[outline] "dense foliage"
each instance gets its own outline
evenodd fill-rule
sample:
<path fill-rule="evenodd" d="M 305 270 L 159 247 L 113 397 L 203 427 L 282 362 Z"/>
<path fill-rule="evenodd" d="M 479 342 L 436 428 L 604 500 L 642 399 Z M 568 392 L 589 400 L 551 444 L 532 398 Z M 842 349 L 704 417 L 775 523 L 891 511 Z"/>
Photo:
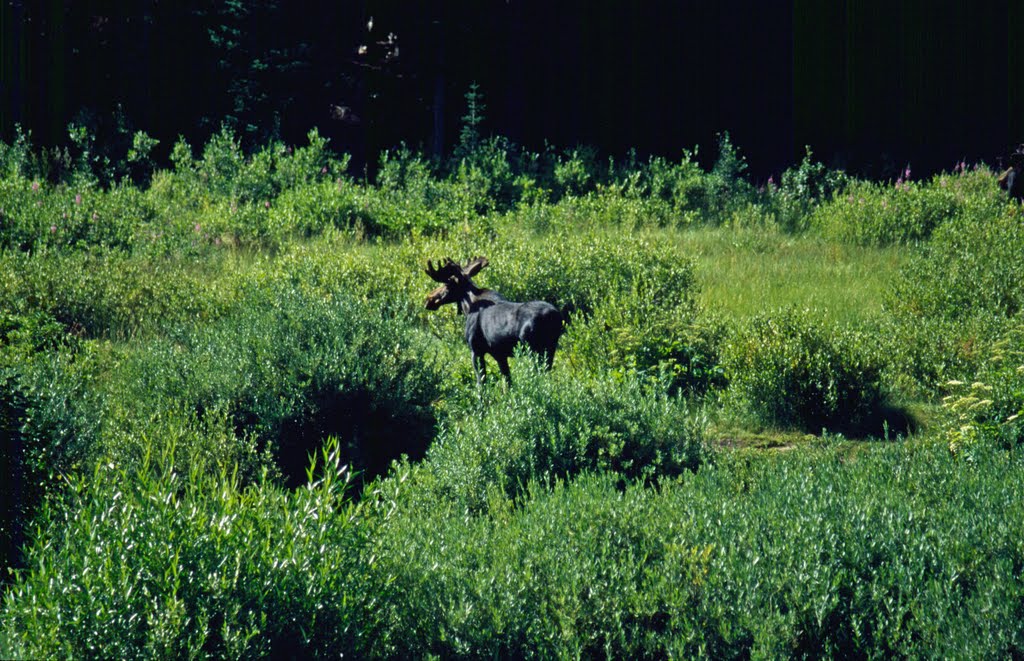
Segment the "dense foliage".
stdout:
<path fill-rule="evenodd" d="M 298 148 L 275 143 L 248 153 L 227 128 L 196 152 L 183 140 L 175 147 L 174 168 L 104 186 L 85 160 L 54 181 L 40 173 L 27 140 L 0 148 L 0 460 L 5 475 L 0 530 L 6 568 L 0 652 L 3 656 L 471 656 L 612 657 L 893 656 L 997 657 L 1023 653 L 1020 416 L 1023 412 L 1019 208 L 1005 201 L 987 168 L 963 169 L 927 181 L 863 182 L 815 163 L 811 157 L 761 189 L 746 180 L 743 156 L 723 134 L 715 167 L 704 171 L 694 159 L 604 162 L 585 149 L 537 154 L 467 131 L 458 159 L 441 163 L 404 148 L 385 154 L 375 182 L 354 179 L 316 131 Z M 458 315 L 423 310 L 426 259 L 482 255 L 492 263 L 475 280 L 515 300 L 546 299 L 562 309 L 567 326 L 551 373 L 525 352 L 513 357 L 513 381 L 476 383 Z M 859 281 L 844 278 L 828 309 L 767 306 L 760 290 L 745 310 L 723 299 L 753 286 L 741 265 L 765 257 L 779 268 L 793 254 L 830 263 L 845 249 L 890 263 L 883 291 L 866 309 L 850 310 Z M 751 451 L 746 440 L 766 436 L 786 451 Z M 709 299 L 703 287 L 721 272 L 728 278 Z"/>

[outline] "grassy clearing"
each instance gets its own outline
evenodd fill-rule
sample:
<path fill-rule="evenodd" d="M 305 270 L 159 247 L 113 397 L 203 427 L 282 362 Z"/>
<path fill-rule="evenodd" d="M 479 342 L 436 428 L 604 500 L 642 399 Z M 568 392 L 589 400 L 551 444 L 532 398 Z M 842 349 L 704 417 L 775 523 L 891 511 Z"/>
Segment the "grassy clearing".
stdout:
<path fill-rule="evenodd" d="M 735 228 L 700 228 L 689 231 L 667 233 L 663 240 L 673 243 L 680 253 L 690 255 L 695 259 L 702 303 L 708 309 L 734 319 L 742 319 L 780 308 L 804 310 L 823 323 L 859 326 L 870 325 L 885 314 L 884 304 L 886 292 L 908 257 L 908 248 L 858 246 L 830 241 L 811 235 L 793 235 L 759 229 Z"/>

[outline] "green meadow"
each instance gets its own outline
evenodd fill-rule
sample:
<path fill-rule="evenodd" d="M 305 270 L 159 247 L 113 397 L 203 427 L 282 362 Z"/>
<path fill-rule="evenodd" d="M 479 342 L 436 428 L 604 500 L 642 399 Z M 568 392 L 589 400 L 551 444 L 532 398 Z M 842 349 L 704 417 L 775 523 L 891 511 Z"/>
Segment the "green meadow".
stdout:
<path fill-rule="evenodd" d="M 963 167 L 922 180 L 869 182 L 827 168 L 811 156 L 762 187 L 749 180 L 741 152 L 723 135 L 710 170 L 692 157 L 604 160 L 585 149 L 532 153 L 504 140 L 465 136 L 457 157 L 440 163 L 408 148 L 382 154 L 373 179 L 353 172 L 314 130 L 305 145 L 270 144 L 251 153 L 226 129 L 203 145 L 175 144 L 169 168 L 155 166 L 144 133 L 121 162 L 36 151 L 27 135 L 0 147 L 0 454 L 4 476 L 0 536 L 4 553 L 0 657 L 148 658 L 293 656 L 378 658 L 529 657 L 694 658 L 857 657 L 1010 658 L 1024 654 L 1024 452 L 1019 448 L 1024 408 L 1024 244 L 1020 208 L 1005 197 L 987 166 Z M 426 261 L 488 257 L 475 281 L 516 301 L 544 299 L 562 310 L 566 327 L 550 373 L 527 351 L 513 357 L 511 384 L 495 370 L 478 386 L 456 310 L 426 311 Z"/>

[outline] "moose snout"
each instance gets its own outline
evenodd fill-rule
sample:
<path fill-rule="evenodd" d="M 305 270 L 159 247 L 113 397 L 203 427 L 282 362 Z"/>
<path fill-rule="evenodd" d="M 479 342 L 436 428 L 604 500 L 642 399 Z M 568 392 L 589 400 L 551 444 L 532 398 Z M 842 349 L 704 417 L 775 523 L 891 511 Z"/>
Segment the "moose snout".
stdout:
<path fill-rule="evenodd" d="M 435 289 L 428 294 L 425 300 L 425 306 L 427 310 L 437 310 L 446 302 L 446 298 L 448 291 L 444 285 Z"/>

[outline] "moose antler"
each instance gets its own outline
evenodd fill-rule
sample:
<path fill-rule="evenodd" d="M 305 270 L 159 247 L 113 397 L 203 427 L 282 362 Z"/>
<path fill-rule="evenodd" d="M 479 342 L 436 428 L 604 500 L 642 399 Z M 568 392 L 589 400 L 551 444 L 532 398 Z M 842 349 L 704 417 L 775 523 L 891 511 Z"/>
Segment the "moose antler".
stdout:
<path fill-rule="evenodd" d="M 445 283 L 452 277 L 461 274 L 462 270 L 460 266 L 450 258 L 446 257 L 444 263 L 439 262 L 436 268 L 429 259 L 425 269 L 425 273 L 434 280 L 438 282 Z"/>
<path fill-rule="evenodd" d="M 467 277 L 471 277 L 490 264 L 484 256 L 478 256 L 471 259 L 462 269 L 462 273 Z"/>
<path fill-rule="evenodd" d="M 463 267 L 449 257 L 444 258 L 443 262 L 439 261 L 437 267 L 429 259 L 425 269 L 425 273 L 434 280 L 439 282 L 446 283 L 453 277 L 461 275 L 467 278 L 471 277 L 490 264 L 485 257 L 479 256 L 473 258 Z"/>

